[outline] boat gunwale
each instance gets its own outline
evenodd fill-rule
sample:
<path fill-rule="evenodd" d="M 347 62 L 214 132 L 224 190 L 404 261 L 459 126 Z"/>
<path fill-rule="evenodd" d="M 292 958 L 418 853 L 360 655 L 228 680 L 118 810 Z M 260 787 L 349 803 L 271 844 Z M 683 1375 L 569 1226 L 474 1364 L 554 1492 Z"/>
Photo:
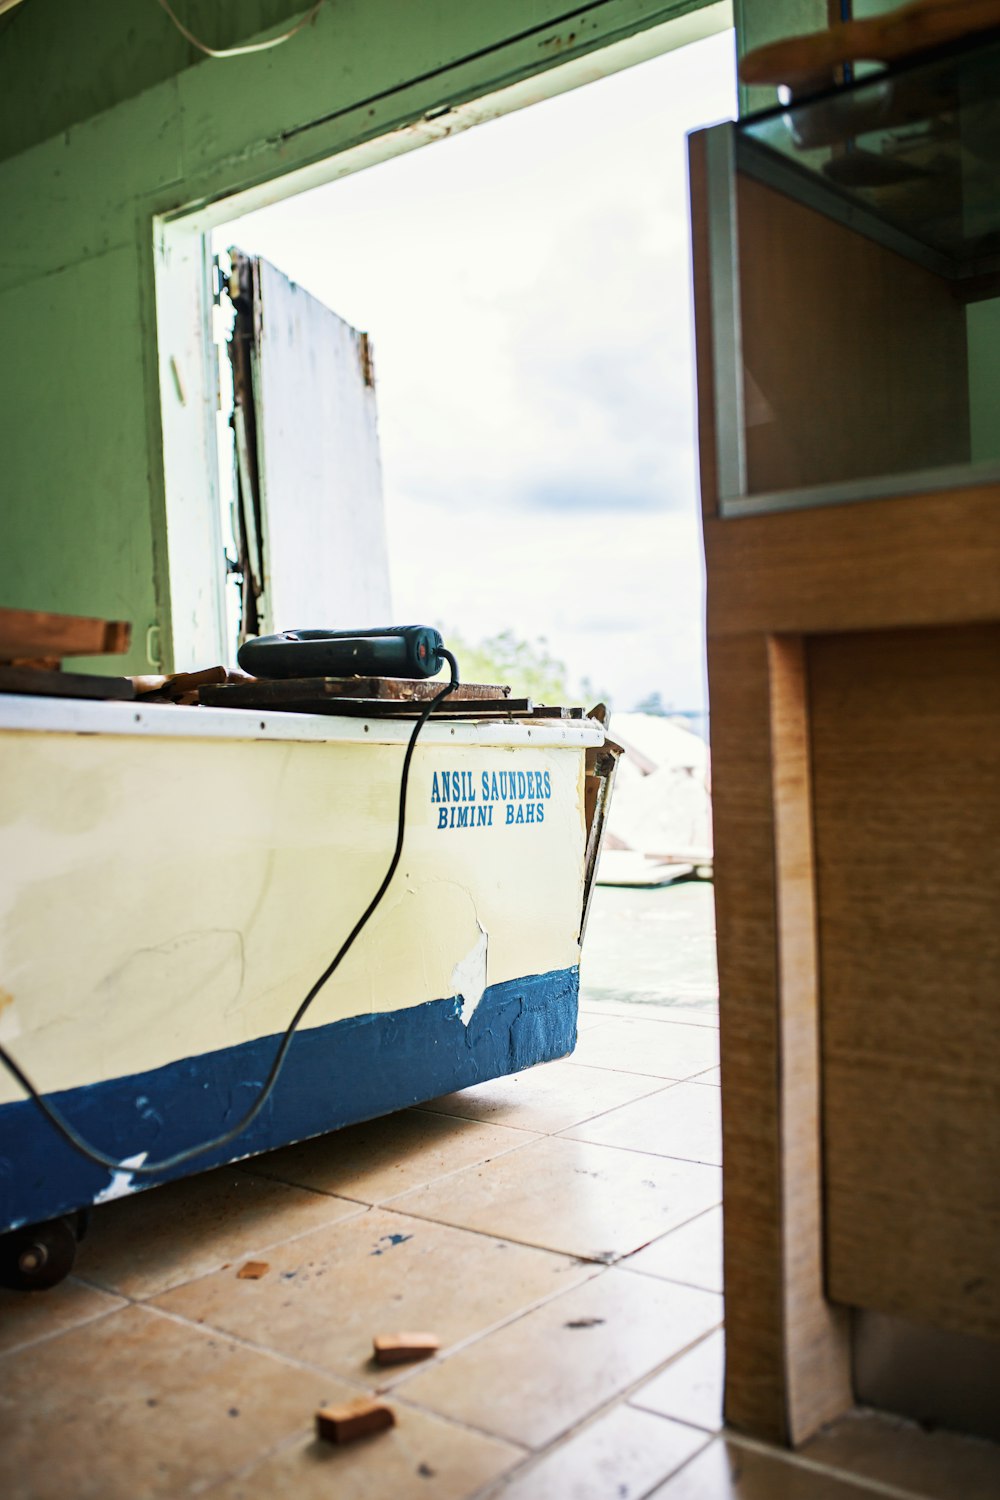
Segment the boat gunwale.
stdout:
<path fill-rule="evenodd" d="M 135 701 L 92 700 L 9 694 L 0 696 L 0 732 L 36 732 L 233 741 L 279 741 L 404 746 L 412 732 L 413 718 L 390 719 L 167 704 L 140 704 Z M 448 745 L 537 748 L 584 748 L 603 745 L 606 731 L 594 720 L 471 721 L 428 721 L 421 732 L 420 747 Z"/>

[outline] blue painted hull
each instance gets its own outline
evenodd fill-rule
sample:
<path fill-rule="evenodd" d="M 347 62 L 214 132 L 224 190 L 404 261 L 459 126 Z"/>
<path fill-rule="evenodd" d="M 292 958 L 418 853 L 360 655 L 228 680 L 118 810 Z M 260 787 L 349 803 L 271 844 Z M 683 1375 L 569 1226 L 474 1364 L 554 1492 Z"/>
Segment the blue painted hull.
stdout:
<path fill-rule="evenodd" d="M 350 1017 L 296 1035 L 272 1099 L 242 1137 L 226 1148 L 168 1174 L 133 1178 L 132 1191 L 381 1115 L 570 1053 L 576 1040 L 578 969 L 574 967 L 488 986 L 467 1027 L 460 1019 L 461 1001 L 453 997 L 387 1013 Z M 140 1073 L 51 1094 L 51 1100 L 88 1140 L 122 1161 L 144 1151 L 154 1160 L 221 1133 L 248 1109 L 272 1060 L 279 1038 L 272 1035 Z M 110 1187 L 111 1176 L 66 1145 L 28 1100 L 0 1105 L 0 1230 L 48 1219 L 89 1205 Z"/>

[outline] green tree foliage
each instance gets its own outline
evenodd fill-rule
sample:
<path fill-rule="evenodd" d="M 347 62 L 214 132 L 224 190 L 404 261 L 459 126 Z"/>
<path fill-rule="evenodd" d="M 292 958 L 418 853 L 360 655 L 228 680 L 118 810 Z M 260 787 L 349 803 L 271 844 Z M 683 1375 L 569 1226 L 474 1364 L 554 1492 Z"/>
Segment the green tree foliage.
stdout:
<path fill-rule="evenodd" d="M 654 691 L 637 703 L 633 711 L 637 713 L 660 717 L 670 717 L 674 712 L 673 705 L 665 705 L 659 691 Z"/>
<path fill-rule="evenodd" d="M 518 638 L 513 630 L 507 629 L 474 645 L 465 640 L 457 631 L 440 627 L 446 644 L 457 657 L 462 680 L 510 686 L 515 697 L 528 697 L 539 703 L 553 706 L 573 701 L 573 695 L 569 690 L 566 664 L 552 656 L 544 637 L 529 641 Z"/>

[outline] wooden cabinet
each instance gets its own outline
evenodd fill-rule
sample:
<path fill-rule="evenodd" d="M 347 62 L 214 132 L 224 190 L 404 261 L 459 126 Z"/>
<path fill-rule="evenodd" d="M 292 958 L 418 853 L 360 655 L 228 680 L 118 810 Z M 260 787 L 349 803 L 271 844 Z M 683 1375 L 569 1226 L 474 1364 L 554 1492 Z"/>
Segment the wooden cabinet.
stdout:
<path fill-rule="evenodd" d="M 936 1392 L 949 1357 L 996 1370 L 1000 1357 L 1000 475 L 987 448 L 998 439 L 984 416 L 1000 396 L 980 334 L 998 284 L 991 259 L 1000 243 L 1000 151 L 983 165 L 984 129 L 1000 110 L 955 59 L 930 66 L 924 104 L 913 69 L 901 94 L 886 93 L 877 142 L 866 100 L 839 98 L 818 121 L 768 115 L 694 135 L 691 150 L 701 461 L 706 556 L 722 1040 L 729 1422 L 764 1437 L 796 1443 L 859 1398 L 982 1430 L 975 1397 L 943 1412 Z M 933 158 L 944 153 L 941 223 L 904 215 L 897 192 L 881 226 L 873 222 L 886 192 L 856 188 Z M 992 172 L 994 225 L 977 193 Z M 962 112 L 970 97 L 979 111 L 975 128 Z M 858 1357 L 878 1338 L 882 1358 Z M 916 1339 L 928 1378 L 912 1362 Z M 892 97 L 906 106 L 893 126 Z"/>

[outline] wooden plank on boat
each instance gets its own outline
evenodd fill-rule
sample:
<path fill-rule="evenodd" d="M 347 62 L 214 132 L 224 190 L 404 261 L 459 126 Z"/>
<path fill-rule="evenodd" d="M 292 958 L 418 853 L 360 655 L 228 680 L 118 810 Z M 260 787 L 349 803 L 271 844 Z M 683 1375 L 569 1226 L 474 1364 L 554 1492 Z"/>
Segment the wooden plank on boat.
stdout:
<path fill-rule="evenodd" d="M 281 711 L 315 713 L 319 714 L 371 718 L 399 718 L 403 719 L 416 718 L 426 705 L 418 702 L 342 698 L 280 704 Z M 532 719 L 533 705 L 531 699 L 507 699 L 455 701 L 449 698 L 431 712 L 434 719 Z M 276 710 L 280 705 L 271 704 Z"/>
<path fill-rule="evenodd" d="M 435 696 L 445 684 L 439 681 L 357 676 L 348 678 L 323 677 L 276 679 L 257 678 L 226 685 L 205 685 L 200 694 L 200 701 L 207 706 L 285 709 L 300 709 L 307 705 L 317 711 L 326 700 L 345 699 L 424 703 Z M 508 699 L 511 691 L 507 686 L 480 684 L 460 684 L 449 697 L 452 702 L 495 701 Z"/>
<path fill-rule="evenodd" d="M 537 704 L 531 711 L 532 717 L 543 719 L 582 719 L 585 715 L 585 710 L 580 706 L 565 707 L 567 706 L 551 707 Z"/>
<path fill-rule="evenodd" d="M 225 666 L 218 665 L 194 672 L 163 675 L 141 675 L 131 677 L 137 696 L 145 700 L 178 702 L 190 697 L 197 702 L 197 692 L 201 687 L 226 683 L 230 677 Z"/>
<path fill-rule="evenodd" d="M 0 662 L 22 659 L 60 659 L 67 656 L 83 655 L 121 654 L 128 650 L 132 629 L 128 622 L 0 607 Z"/>
<path fill-rule="evenodd" d="M 135 694 L 131 678 L 39 670 L 0 664 L 0 693 L 117 700 L 133 699 Z"/>

